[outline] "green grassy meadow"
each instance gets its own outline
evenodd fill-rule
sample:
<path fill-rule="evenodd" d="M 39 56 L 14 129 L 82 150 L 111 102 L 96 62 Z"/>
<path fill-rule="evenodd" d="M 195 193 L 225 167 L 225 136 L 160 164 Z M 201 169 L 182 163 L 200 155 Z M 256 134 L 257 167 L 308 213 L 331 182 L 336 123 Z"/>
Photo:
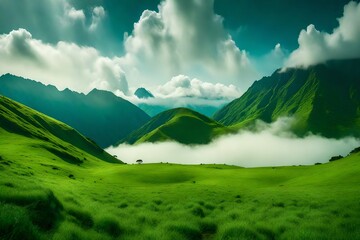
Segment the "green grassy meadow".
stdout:
<path fill-rule="evenodd" d="M 222 165 L 196 165 L 191 166 L 168 164 L 152 164 L 132 165 L 114 164 L 90 158 L 82 164 L 71 164 L 43 148 L 44 141 L 25 137 L 0 130 L 0 239 L 177 239 L 360 239 L 360 154 L 353 154 L 349 157 L 323 165 L 248 169 Z"/>
<path fill-rule="evenodd" d="M 133 165 L 122 164 L 75 130 L 66 125 L 7 98 L 1 97 L 0 112 L 0 239 L 136 239 L 144 240 L 205 239 L 223 240 L 240 239 L 360 239 L 360 153 L 355 153 L 343 159 L 326 164 L 311 166 L 256 168 L 251 169 L 222 165 L 178 165 L 165 163 Z"/>

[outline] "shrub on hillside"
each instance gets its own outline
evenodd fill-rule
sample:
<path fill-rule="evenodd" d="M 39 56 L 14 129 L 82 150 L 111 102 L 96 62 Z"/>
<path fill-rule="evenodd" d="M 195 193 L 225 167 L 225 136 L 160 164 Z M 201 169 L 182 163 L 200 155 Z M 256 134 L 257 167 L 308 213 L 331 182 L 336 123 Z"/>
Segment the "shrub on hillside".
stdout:
<path fill-rule="evenodd" d="M 352 154 L 360 152 L 360 147 L 358 147 L 354 149 L 349 153 Z"/>
<path fill-rule="evenodd" d="M 332 158 L 328 161 L 331 162 L 336 161 L 341 159 L 344 157 L 340 155 L 339 156 L 335 156 L 331 157 Z"/>

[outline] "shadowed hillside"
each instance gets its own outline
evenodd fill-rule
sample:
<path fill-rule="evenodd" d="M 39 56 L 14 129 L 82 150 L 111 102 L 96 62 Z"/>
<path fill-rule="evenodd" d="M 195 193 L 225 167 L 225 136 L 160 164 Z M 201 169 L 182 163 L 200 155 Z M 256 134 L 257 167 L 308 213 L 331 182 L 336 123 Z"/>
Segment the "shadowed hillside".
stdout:
<path fill-rule="evenodd" d="M 19 145 L 25 147 L 32 147 L 34 151 L 39 148 L 47 151 L 49 155 L 54 155 L 63 160 L 75 164 L 80 164 L 88 162 L 88 158 L 100 159 L 104 161 L 115 163 L 120 162 L 107 153 L 93 142 L 65 124 L 44 115 L 23 105 L 4 97 L 0 96 L 0 124 L 1 140 L 4 141 L 8 140 L 8 147 L 3 146 L 4 150 L 8 151 L 15 150 Z"/>
<path fill-rule="evenodd" d="M 0 77 L 0 94 L 1 94 L 24 104 L 34 109 L 59 120 L 71 126 L 92 139 L 103 148 L 114 144 L 134 130 L 141 126 L 151 118 L 148 115 L 136 106 L 125 100 L 114 95 L 113 93 L 94 89 L 86 95 L 79 93 L 73 92 L 68 89 L 59 92 L 55 87 L 50 85 L 46 86 L 37 82 L 6 74 Z"/>

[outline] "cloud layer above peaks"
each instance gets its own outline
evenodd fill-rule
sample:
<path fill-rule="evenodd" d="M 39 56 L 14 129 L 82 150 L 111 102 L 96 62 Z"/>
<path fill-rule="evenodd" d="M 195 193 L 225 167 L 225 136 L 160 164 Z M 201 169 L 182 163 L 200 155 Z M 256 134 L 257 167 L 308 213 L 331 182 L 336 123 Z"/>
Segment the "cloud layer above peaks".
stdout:
<path fill-rule="evenodd" d="M 342 17 L 338 19 L 339 25 L 338 27 L 334 29 L 332 33 L 322 32 L 316 29 L 314 25 L 309 25 L 306 30 L 302 30 L 298 38 L 299 48 L 293 51 L 285 64 L 285 67 L 290 67 L 301 66 L 305 67 L 319 63 L 322 63 L 328 60 L 337 59 L 341 59 L 360 58 L 360 4 L 353 1 L 344 6 L 344 12 Z"/>

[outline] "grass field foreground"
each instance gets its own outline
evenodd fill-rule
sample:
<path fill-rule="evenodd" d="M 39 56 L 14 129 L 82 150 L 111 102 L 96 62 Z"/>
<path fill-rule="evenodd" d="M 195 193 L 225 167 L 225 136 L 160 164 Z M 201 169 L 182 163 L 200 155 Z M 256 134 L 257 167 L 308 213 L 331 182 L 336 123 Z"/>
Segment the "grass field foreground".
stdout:
<path fill-rule="evenodd" d="M 2 132 L 0 140 L 1 157 L 0 164 L 0 238 L 5 239 L 193 239 L 360 239 L 360 233 L 360 163 L 360 154 L 354 154 L 347 158 L 323 165 L 248 169 L 222 165 L 196 165 L 190 166 L 167 164 L 120 165 L 99 161 L 92 161 L 79 165 L 69 163 L 41 147 L 39 140 L 33 140 L 10 133 Z M 16 141 L 18 145 L 10 143 Z"/>

